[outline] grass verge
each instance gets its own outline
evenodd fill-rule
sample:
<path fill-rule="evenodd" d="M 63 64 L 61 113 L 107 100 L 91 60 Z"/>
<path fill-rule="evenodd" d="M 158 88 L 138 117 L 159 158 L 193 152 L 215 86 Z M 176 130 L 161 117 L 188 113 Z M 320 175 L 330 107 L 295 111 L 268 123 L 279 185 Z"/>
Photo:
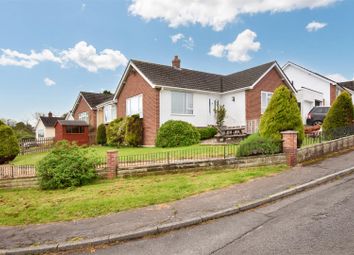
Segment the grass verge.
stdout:
<path fill-rule="evenodd" d="M 99 181 L 93 184 L 77 188 L 71 188 L 63 190 L 43 191 L 36 189 L 10 190 L 0 190 L 0 225 L 17 225 L 63 221 L 93 217 L 135 208 L 178 200 L 198 193 L 221 188 L 234 184 L 245 182 L 258 177 L 269 176 L 278 173 L 287 168 L 285 165 L 272 166 L 243 169 L 210 170 L 206 171 L 140 177 L 120 178 L 110 181 Z"/>

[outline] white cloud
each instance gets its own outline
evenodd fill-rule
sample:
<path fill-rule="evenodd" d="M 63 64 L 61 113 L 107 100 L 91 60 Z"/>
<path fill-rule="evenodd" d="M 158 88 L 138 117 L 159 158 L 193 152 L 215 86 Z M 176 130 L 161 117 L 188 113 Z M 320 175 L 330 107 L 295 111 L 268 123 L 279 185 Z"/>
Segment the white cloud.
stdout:
<path fill-rule="evenodd" d="M 56 83 L 56 82 L 47 77 L 43 80 L 45 85 L 50 87 L 51 86 L 55 85 Z"/>
<path fill-rule="evenodd" d="M 327 23 L 323 23 L 314 21 L 312 22 L 311 22 L 306 26 L 306 30 L 309 32 L 314 32 L 319 30 L 327 26 Z"/>
<path fill-rule="evenodd" d="M 311 9 L 315 8 L 324 7 L 339 1 L 340 0 L 288 0 L 284 1 L 276 0 L 194 0 L 180 0 L 176 1 L 156 0 L 133 0 L 129 7 L 129 11 L 132 15 L 139 16 L 148 21 L 155 19 L 163 20 L 168 23 L 170 27 L 177 27 L 182 25 L 195 24 L 200 24 L 203 26 L 210 26 L 217 31 L 223 30 L 226 24 L 233 22 L 242 14 L 253 14 L 269 12 L 273 13 L 278 12 L 289 12 L 295 10 L 307 8 Z"/>
<path fill-rule="evenodd" d="M 188 37 L 188 39 L 185 39 L 183 42 L 182 46 L 187 49 L 192 50 L 194 49 L 194 39 L 192 37 Z"/>
<path fill-rule="evenodd" d="M 61 58 L 63 62 L 63 66 L 67 66 L 69 64 L 74 63 L 86 69 L 91 72 L 96 72 L 101 69 L 115 70 L 118 66 L 122 66 L 126 65 L 128 61 L 126 57 L 119 51 L 114 50 L 110 49 L 105 49 L 99 53 L 97 53 L 95 47 L 91 45 L 89 45 L 84 41 L 80 41 L 82 42 L 77 43 L 74 47 L 64 51 L 61 54 Z"/>
<path fill-rule="evenodd" d="M 187 37 L 183 34 L 181 33 L 177 33 L 177 34 L 170 36 L 172 43 L 176 44 L 177 43 L 180 41 L 182 41 L 182 46 L 187 49 L 192 50 L 194 49 L 194 44 L 195 46 L 194 40 L 191 36 Z"/>
<path fill-rule="evenodd" d="M 216 44 L 212 45 L 208 54 L 212 56 L 219 57 L 226 56 L 229 61 L 234 62 L 246 62 L 251 60 L 250 52 L 257 52 L 261 47 L 261 43 L 256 41 L 257 34 L 249 29 L 247 29 L 242 32 L 236 37 L 235 41 L 226 45 Z"/>
<path fill-rule="evenodd" d="M 333 73 L 335 74 L 331 74 L 327 75 L 328 78 L 333 80 L 337 82 L 342 82 L 350 80 L 348 79 L 341 74 L 337 73 Z"/>
<path fill-rule="evenodd" d="M 180 33 L 170 36 L 171 40 L 173 43 L 177 43 L 177 42 L 185 37 L 182 33 Z"/>
<path fill-rule="evenodd" d="M 0 66 L 17 66 L 27 68 L 32 68 L 42 62 L 46 61 L 61 64 L 62 67 L 67 67 L 73 65 L 77 65 L 86 69 L 91 72 L 96 72 L 101 69 L 111 70 L 115 70 L 117 67 L 126 65 L 128 61 L 126 57 L 119 51 L 111 49 L 105 49 L 98 53 L 97 52 L 95 47 L 86 43 L 85 41 L 81 41 L 72 48 L 54 53 L 50 49 L 45 49 L 40 52 L 32 51 L 28 54 L 22 53 L 15 50 L 7 49 L 1 49 L 2 53 L 0 56 Z"/>

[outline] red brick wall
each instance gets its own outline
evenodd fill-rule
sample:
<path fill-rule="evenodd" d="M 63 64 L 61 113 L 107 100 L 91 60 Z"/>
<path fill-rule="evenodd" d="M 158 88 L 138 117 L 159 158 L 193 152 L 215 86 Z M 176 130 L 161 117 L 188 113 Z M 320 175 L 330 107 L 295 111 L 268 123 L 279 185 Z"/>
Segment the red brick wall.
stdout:
<path fill-rule="evenodd" d="M 159 124 L 160 114 L 159 107 L 160 101 L 159 90 L 152 88 L 138 73 L 134 71 L 130 71 L 126 80 L 126 82 L 119 94 L 117 99 L 118 103 L 117 108 L 117 113 L 118 117 L 124 117 L 126 114 L 126 99 L 143 93 L 143 118 L 144 138 L 143 145 L 154 145 L 157 133 L 160 123 Z"/>
<path fill-rule="evenodd" d="M 261 91 L 272 92 L 280 85 L 283 83 L 282 78 L 276 70 L 275 68 L 269 72 L 266 76 L 262 78 L 254 88 L 246 91 L 246 115 L 247 131 L 252 133 L 258 130 L 259 121 L 261 117 Z"/>
<path fill-rule="evenodd" d="M 66 127 L 59 124 L 57 124 L 55 128 L 56 130 L 55 141 L 66 140 L 71 141 L 69 142 L 74 142 L 74 141 L 79 145 L 89 144 L 89 136 L 88 127 L 84 127 L 84 133 L 77 134 L 67 133 L 66 132 Z"/>
<path fill-rule="evenodd" d="M 95 136 L 97 127 L 97 119 L 96 112 L 95 110 L 91 110 L 89 106 L 85 100 L 81 97 L 80 97 L 78 105 L 74 113 L 73 112 L 73 116 L 75 120 L 79 120 L 79 114 L 84 112 L 88 112 L 89 116 L 89 132 L 91 136 Z"/>
<path fill-rule="evenodd" d="M 336 98 L 336 86 L 331 84 L 330 87 L 330 105 L 332 105 Z"/>

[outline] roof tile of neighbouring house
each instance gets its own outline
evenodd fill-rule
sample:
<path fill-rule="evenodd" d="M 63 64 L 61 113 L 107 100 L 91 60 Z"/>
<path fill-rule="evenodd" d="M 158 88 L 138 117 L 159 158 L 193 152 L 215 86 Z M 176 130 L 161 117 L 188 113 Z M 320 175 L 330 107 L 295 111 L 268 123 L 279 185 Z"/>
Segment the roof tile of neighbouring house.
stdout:
<path fill-rule="evenodd" d="M 40 118 L 42 122 L 45 127 L 54 127 L 56 122 L 59 120 L 64 120 L 64 118 L 62 117 L 51 117 L 41 116 Z"/>
<path fill-rule="evenodd" d="M 353 91 L 354 91 L 354 81 L 349 81 L 345 82 L 340 82 L 339 85 L 343 87 L 347 88 Z"/>
<path fill-rule="evenodd" d="M 114 95 L 109 95 L 101 93 L 85 92 L 80 92 L 81 94 L 85 99 L 91 108 L 93 108 L 100 104 L 104 102 L 109 101 L 113 99 Z"/>
<path fill-rule="evenodd" d="M 239 72 L 228 75 L 222 75 L 203 72 L 187 69 L 179 68 L 136 60 L 132 60 L 132 63 L 155 85 L 188 89 L 200 90 L 216 92 L 224 92 L 237 89 L 245 88 L 253 85 L 272 65 L 276 63 L 275 61 L 255 67 Z"/>
<path fill-rule="evenodd" d="M 88 123 L 84 121 L 78 120 L 58 120 L 58 124 L 59 123 L 64 126 L 88 126 Z"/>

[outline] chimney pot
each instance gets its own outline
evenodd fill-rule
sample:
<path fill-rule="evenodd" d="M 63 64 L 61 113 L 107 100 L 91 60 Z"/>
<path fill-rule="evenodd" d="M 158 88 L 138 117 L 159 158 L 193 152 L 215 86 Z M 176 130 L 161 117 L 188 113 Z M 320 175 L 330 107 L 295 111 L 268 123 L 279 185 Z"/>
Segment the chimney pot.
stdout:
<path fill-rule="evenodd" d="M 52 112 L 49 112 L 48 115 L 48 117 L 53 117 L 53 116 Z"/>
<path fill-rule="evenodd" d="M 180 67 L 181 61 L 177 55 L 176 55 L 172 61 L 172 67 L 180 69 Z"/>

